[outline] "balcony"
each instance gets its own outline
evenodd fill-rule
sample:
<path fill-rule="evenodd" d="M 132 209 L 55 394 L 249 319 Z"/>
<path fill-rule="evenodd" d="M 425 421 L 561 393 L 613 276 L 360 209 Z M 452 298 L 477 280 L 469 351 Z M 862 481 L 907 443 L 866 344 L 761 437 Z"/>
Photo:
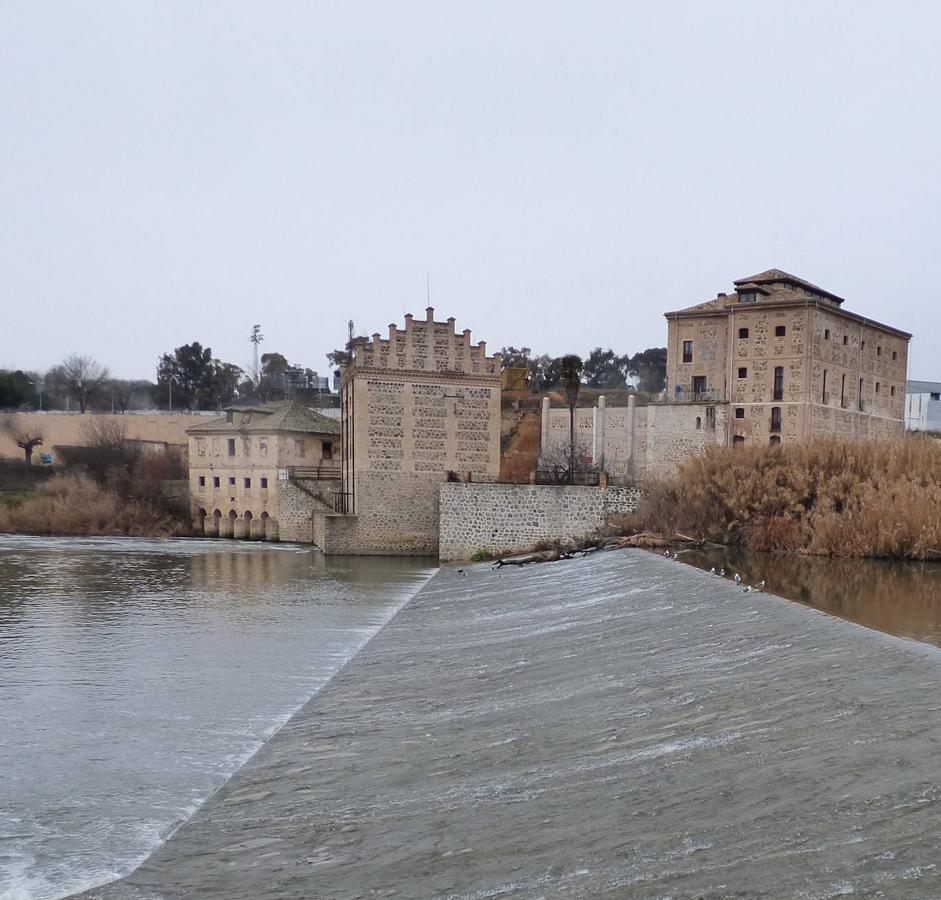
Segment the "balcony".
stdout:
<path fill-rule="evenodd" d="M 680 387 L 677 391 L 665 391 L 652 397 L 652 402 L 659 403 L 720 403 L 727 402 L 727 396 L 724 391 L 713 389 L 695 391 L 690 387 Z"/>

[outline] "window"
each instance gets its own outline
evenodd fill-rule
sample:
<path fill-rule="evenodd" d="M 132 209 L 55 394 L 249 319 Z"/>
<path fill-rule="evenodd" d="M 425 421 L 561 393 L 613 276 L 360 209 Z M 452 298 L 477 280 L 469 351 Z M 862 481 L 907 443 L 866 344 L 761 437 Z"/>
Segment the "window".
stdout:
<path fill-rule="evenodd" d="M 824 334 L 824 339 L 829 341 L 831 337 L 831 333 L 829 329 L 825 329 Z"/>
<path fill-rule="evenodd" d="M 782 426 L 781 407 L 772 407 L 771 412 L 770 430 L 773 432 L 780 432 Z"/>
<path fill-rule="evenodd" d="M 733 436 L 733 445 L 739 445 L 745 443 L 745 436 L 743 435 L 737 434 Z"/>
<path fill-rule="evenodd" d="M 695 420 L 695 426 L 696 430 L 701 430 L 702 426 L 702 418 L 698 415 Z"/>
<path fill-rule="evenodd" d="M 322 445 L 322 458 L 325 460 L 333 460 L 333 446 L 331 442 L 324 442 Z"/>
<path fill-rule="evenodd" d="M 861 350 L 865 351 L 864 350 L 866 349 L 866 342 L 867 341 L 863 340 L 861 342 Z"/>
<path fill-rule="evenodd" d="M 306 443 L 304 439 L 295 439 L 295 454 L 300 457 L 304 457 L 306 452 Z"/>
<path fill-rule="evenodd" d="M 229 438 L 227 441 L 227 450 L 228 456 L 233 457 L 236 455 L 236 440 L 233 438 Z"/>
<path fill-rule="evenodd" d="M 268 487 L 268 481 L 267 477 L 261 477 L 260 480 L 260 488 L 263 489 L 267 489 Z"/>
<path fill-rule="evenodd" d="M 784 391 L 784 371 L 783 367 L 776 367 L 774 370 L 773 395 L 773 400 L 782 400 Z"/>
<path fill-rule="evenodd" d="M 226 420 L 227 424 L 232 424 L 233 422 L 233 411 L 231 410 L 227 410 L 226 413 Z"/>
<path fill-rule="evenodd" d="M 231 476 L 228 478 L 228 482 L 229 486 L 234 487 L 236 482 L 235 476 Z"/>
<path fill-rule="evenodd" d="M 848 337 L 849 336 L 845 335 L 843 337 L 843 345 L 846 346 L 848 345 Z"/>
<path fill-rule="evenodd" d="M 864 411 L 864 397 L 863 393 L 864 389 L 864 381 L 861 377 L 859 380 L 858 407 L 860 411 Z"/>
<path fill-rule="evenodd" d="M 931 393 L 930 396 L 931 401 L 937 401 L 941 400 L 941 393 Z"/>
<path fill-rule="evenodd" d="M 780 445 L 782 441 L 781 435 L 777 434 L 772 434 L 769 439 L 769 443 L 772 445 Z"/>
<path fill-rule="evenodd" d="M 882 354 L 882 348 L 881 346 L 877 346 L 877 356 L 881 356 Z"/>
<path fill-rule="evenodd" d="M 715 431 L 715 407 L 711 406 L 707 406 L 705 411 L 706 415 L 705 420 L 705 426 L 707 431 Z"/>
<path fill-rule="evenodd" d="M 844 373 L 841 379 L 841 408 L 846 408 L 846 374 Z"/>
<path fill-rule="evenodd" d="M 693 359 L 693 340 L 687 340 L 683 342 L 682 359 L 684 363 L 690 363 Z"/>
<path fill-rule="evenodd" d="M 747 367 L 738 367 L 738 378 L 743 379 L 747 378 L 747 371 L 748 373 Z"/>
<path fill-rule="evenodd" d="M 757 296 L 757 292 L 753 291 L 747 291 L 739 294 L 739 298 L 741 303 L 752 303 L 756 302 Z"/>
<path fill-rule="evenodd" d="M 745 409 L 740 407 L 735 409 L 735 419 L 745 419 Z"/>
<path fill-rule="evenodd" d="M 823 369 L 822 382 L 822 403 L 826 405 L 829 401 L 829 396 L 827 390 L 827 383 L 828 371 Z"/>
<path fill-rule="evenodd" d="M 198 483 L 200 488 L 201 487 L 205 487 L 206 481 L 205 476 L 199 476 Z"/>
<path fill-rule="evenodd" d="M 897 360 L 897 351 L 893 351 L 892 356 L 893 361 Z"/>
<path fill-rule="evenodd" d="M 891 386 L 890 391 L 890 396 L 894 397 L 896 394 L 896 390 L 895 386 Z"/>
<path fill-rule="evenodd" d="M 779 326 L 775 326 L 775 337 L 784 337 L 786 334 L 786 327 L 782 325 L 777 325 Z"/>
<path fill-rule="evenodd" d="M 746 326 L 746 328 L 739 328 L 738 335 L 739 339 L 749 339 L 749 330 Z"/>
<path fill-rule="evenodd" d="M 215 488 L 219 488 L 220 486 L 220 477 L 216 476 L 214 477 L 213 478 L 213 487 Z"/>
<path fill-rule="evenodd" d="M 875 393 L 878 395 L 880 392 L 880 386 L 881 388 L 880 382 L 876 382 L 875 385 Z"/>
<path fill-rule="evenodd" d="M 251 487 L 251 478 L 249 477 L 245 477 L 244 480 L 244 488 L 246 489 L 250 489 Z"/>

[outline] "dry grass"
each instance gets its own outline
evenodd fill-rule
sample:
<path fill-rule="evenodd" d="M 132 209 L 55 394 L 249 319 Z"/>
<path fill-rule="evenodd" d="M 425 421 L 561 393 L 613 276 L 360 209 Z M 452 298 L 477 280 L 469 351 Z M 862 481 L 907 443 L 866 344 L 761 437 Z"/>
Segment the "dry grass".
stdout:
<path fill-rule="evenodd" d="M 641 502 L 634 527 L 662 533 L 682 533 L 719 542 L 745 544 L 751 549 L 801 551 L 815 554 L 846 557 L 936 558 L 941 550 L 941 445 L 932 439 L 906 436 L 892 441 L 857 443 L 826 441 L 777 447 L 715 448 L 685 462 L 674 477 L 652 485 Z"/>
<path fill-rule="evenodd" d="M 133 535 L 166 536 L 182 533 L 186 528 L 179 520 L 153 504 L 141 499 L 124 499 L 117 493 L 89 478 L 75 475 L 62 475 L 47 480 L 19 503 L 0 507 L 0 532 L 38 534 L 73 535 Z"/>

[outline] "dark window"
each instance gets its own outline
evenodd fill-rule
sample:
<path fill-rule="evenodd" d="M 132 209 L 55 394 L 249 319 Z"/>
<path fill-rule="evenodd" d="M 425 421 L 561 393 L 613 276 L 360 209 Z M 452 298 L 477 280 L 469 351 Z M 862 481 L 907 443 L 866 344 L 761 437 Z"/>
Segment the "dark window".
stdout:
<path fill-rule="evenodd" d="M 198 482 L 200 487 L 204 487 L 206 483 L 205 476 L 199 476 L 199 480 Z"/>
<path fill-rule="evenodd" d="M 771 417 L 770 430 L 773 432 L 779 432 L 782 426 L 781 409 L 780 407 L 772 407 L 771 412 Z"/>
<path fill-rule="evenodd" d="M 693 340 L 683 341 L 682 359 L 684 363 L 690 363 L 693 359 Z"/>
<path fill-rule="evenodd" d="M 882 354 L 882 348 L 881 346 L 877 346 L 877 356 L 881 356 Z"/>
<path fill-rule="evenodd" d="M 244 488 L 248 489 L 251 488 L 251 478 L 249 477 L 245 477 L 244 480 Z"/>
<path fill-rule="evenodd" d="M 236 480 L 234 476 L 230 476 L 228 479 L 228 483 L 230 486 L 234 486 L 236 482 Z"/>
<path fill-rule="evenodd" d="M 825 329 L 824 335 L 824 339 L 826 340 L 830 340 L 831 334 L 829 329 Z"/>
<path fill-rule="evenodd" d="M 843 337 L 843 344 L 844 346 L 848 345 L 848 337 L 849 336 L 845 335 Z"/>
<path fill-rule="evenodd" d="M 774 400 L 782 400 L 784 391 L 784 371 L 783 367 L 776 367 L 774 370 L 773 397 Z"/>
<path fill-rule="evenodd" d="M 695 420 L 695 424 L 696 430 L 701 430 L 702 426 L 702 418 L 698 415 Z"/>
<path fill-rule="evenodd" d="M 822 384 L 822 403 L 826 405 L 829 401 L 829 396 L 827 390 L 827 383 L 828 371 L 823 369 Z"/>
<path fill-rule="evenodd" d="M 733 436 L 733 445 L 743 444 L 745 441 L 745 436 L 737 434 Z"/>
<path fill-rule="evenodd" d="M 230 438 L 227 442 L 228 456 L 236 456 L 236 442 L 234 438 Z"/>
<path fill-rule="evenodd" d="M 263 490 L 268 488 L 268 481 L 267 477 L 261 477 L 260 480 L 260 486 Z"/>
<path fill-rule="evenodd" d="M 881 386 L 879 382 L 875 382 L 875 393 L 878 394 L 880 393 L 880 388 Z"/>
<path fill-rule="evenodd" d="M 841 408 L 846 408 L 846 374 L 843 374 L 841 381 Z"/>
<path fill-rule="evenodd" d="M 706 376 L 694 376 L 693 379 L 692 387 L 694 394 L 701 395 L 705 393 L 707 389 L 707 385 Z"/>
<path fill-rule="evenodd" d="M 861 342 L 861 350 L 865 350 L 866 346 L 866 342 L 867 341 L 863 340 Z"/>
<path fill-rule="evenodd" d="M 895 386 L 891 386 L 890 391 L 890 396 L 894 397 L 896 393 L 896 389 Z"/>
<path fill-rule="evenodd" d="M 738 332 L 739 339 L 747 339 L 749 336 L 749 328 L 740 328 Z"/>
<path fill-rule="evenodd" d="M 332 443 L 328 442 L 324 442 L 322 445 L 322 458 L 326 460 L 333 460 L 333 447 Z"/>
<path fill-rule="evenodd" d="M 735 419 L 745 419 L 745 408 L 735 408 Z"/>
<path fill-rule="evenodd" d="M 757 296 L 757 292 L 753 291 L 742 292 L 739 296 L 741 303 L 752 303 L 756 302 Z"/>
<path fill-rule="evenodd" d="M 864 389 L 864 380 L 860 378 L 859 382 L 858 409 L 862 412 L 864 409 L 864 397 L 863 393 Z"/>
<path fill-rule="evenodd" d="M 777 325 L 779 326 L 775 326 L 775 337 L 784 337 L 786 334 L 786 327 L 782 325 Z"/>
<path fill-rule="evenodd" d="M 892 359 L 895 360 L 897 360 L 897 351 L 893 351 L 892 355 Z"/>
<path fill-rule="evenodd" d="M 220 477 L 216 476 L 214 477 L 213 478 L 213 486 L 216 488 L 220 487 Z"/>
<path fill-rule="evenodd" d="M 941 393 L 931 393 L 930 396 L 931 401 L 936 401 L 941 400 Z"/>
<path fill-rule="evenodd" d="M 747 371 L 748 373 L 747 367 L 738 367 L 738 378 L 743 379 L 747 378 Z"/>
<path fill-rule="evenodd" d="M 772 434 L 769 439 L 769 443 L 772 445 L 780 445 L 782 441 L 780 434 Z"/>

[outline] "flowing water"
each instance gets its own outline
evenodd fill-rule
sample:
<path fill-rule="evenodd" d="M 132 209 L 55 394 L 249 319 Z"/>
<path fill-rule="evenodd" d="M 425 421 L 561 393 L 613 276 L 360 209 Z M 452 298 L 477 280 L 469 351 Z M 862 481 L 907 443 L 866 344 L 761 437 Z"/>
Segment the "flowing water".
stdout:
<path fill-rule="evenodd" d="M 308 548 L 215 541 L 120 539 L 68 539 L 0 536 L 0 899 L 57 898 L 127 873 L 180 824 L 381 628 L 434 571 L 427 560 L 363 559 L 327 560 Z"/>

